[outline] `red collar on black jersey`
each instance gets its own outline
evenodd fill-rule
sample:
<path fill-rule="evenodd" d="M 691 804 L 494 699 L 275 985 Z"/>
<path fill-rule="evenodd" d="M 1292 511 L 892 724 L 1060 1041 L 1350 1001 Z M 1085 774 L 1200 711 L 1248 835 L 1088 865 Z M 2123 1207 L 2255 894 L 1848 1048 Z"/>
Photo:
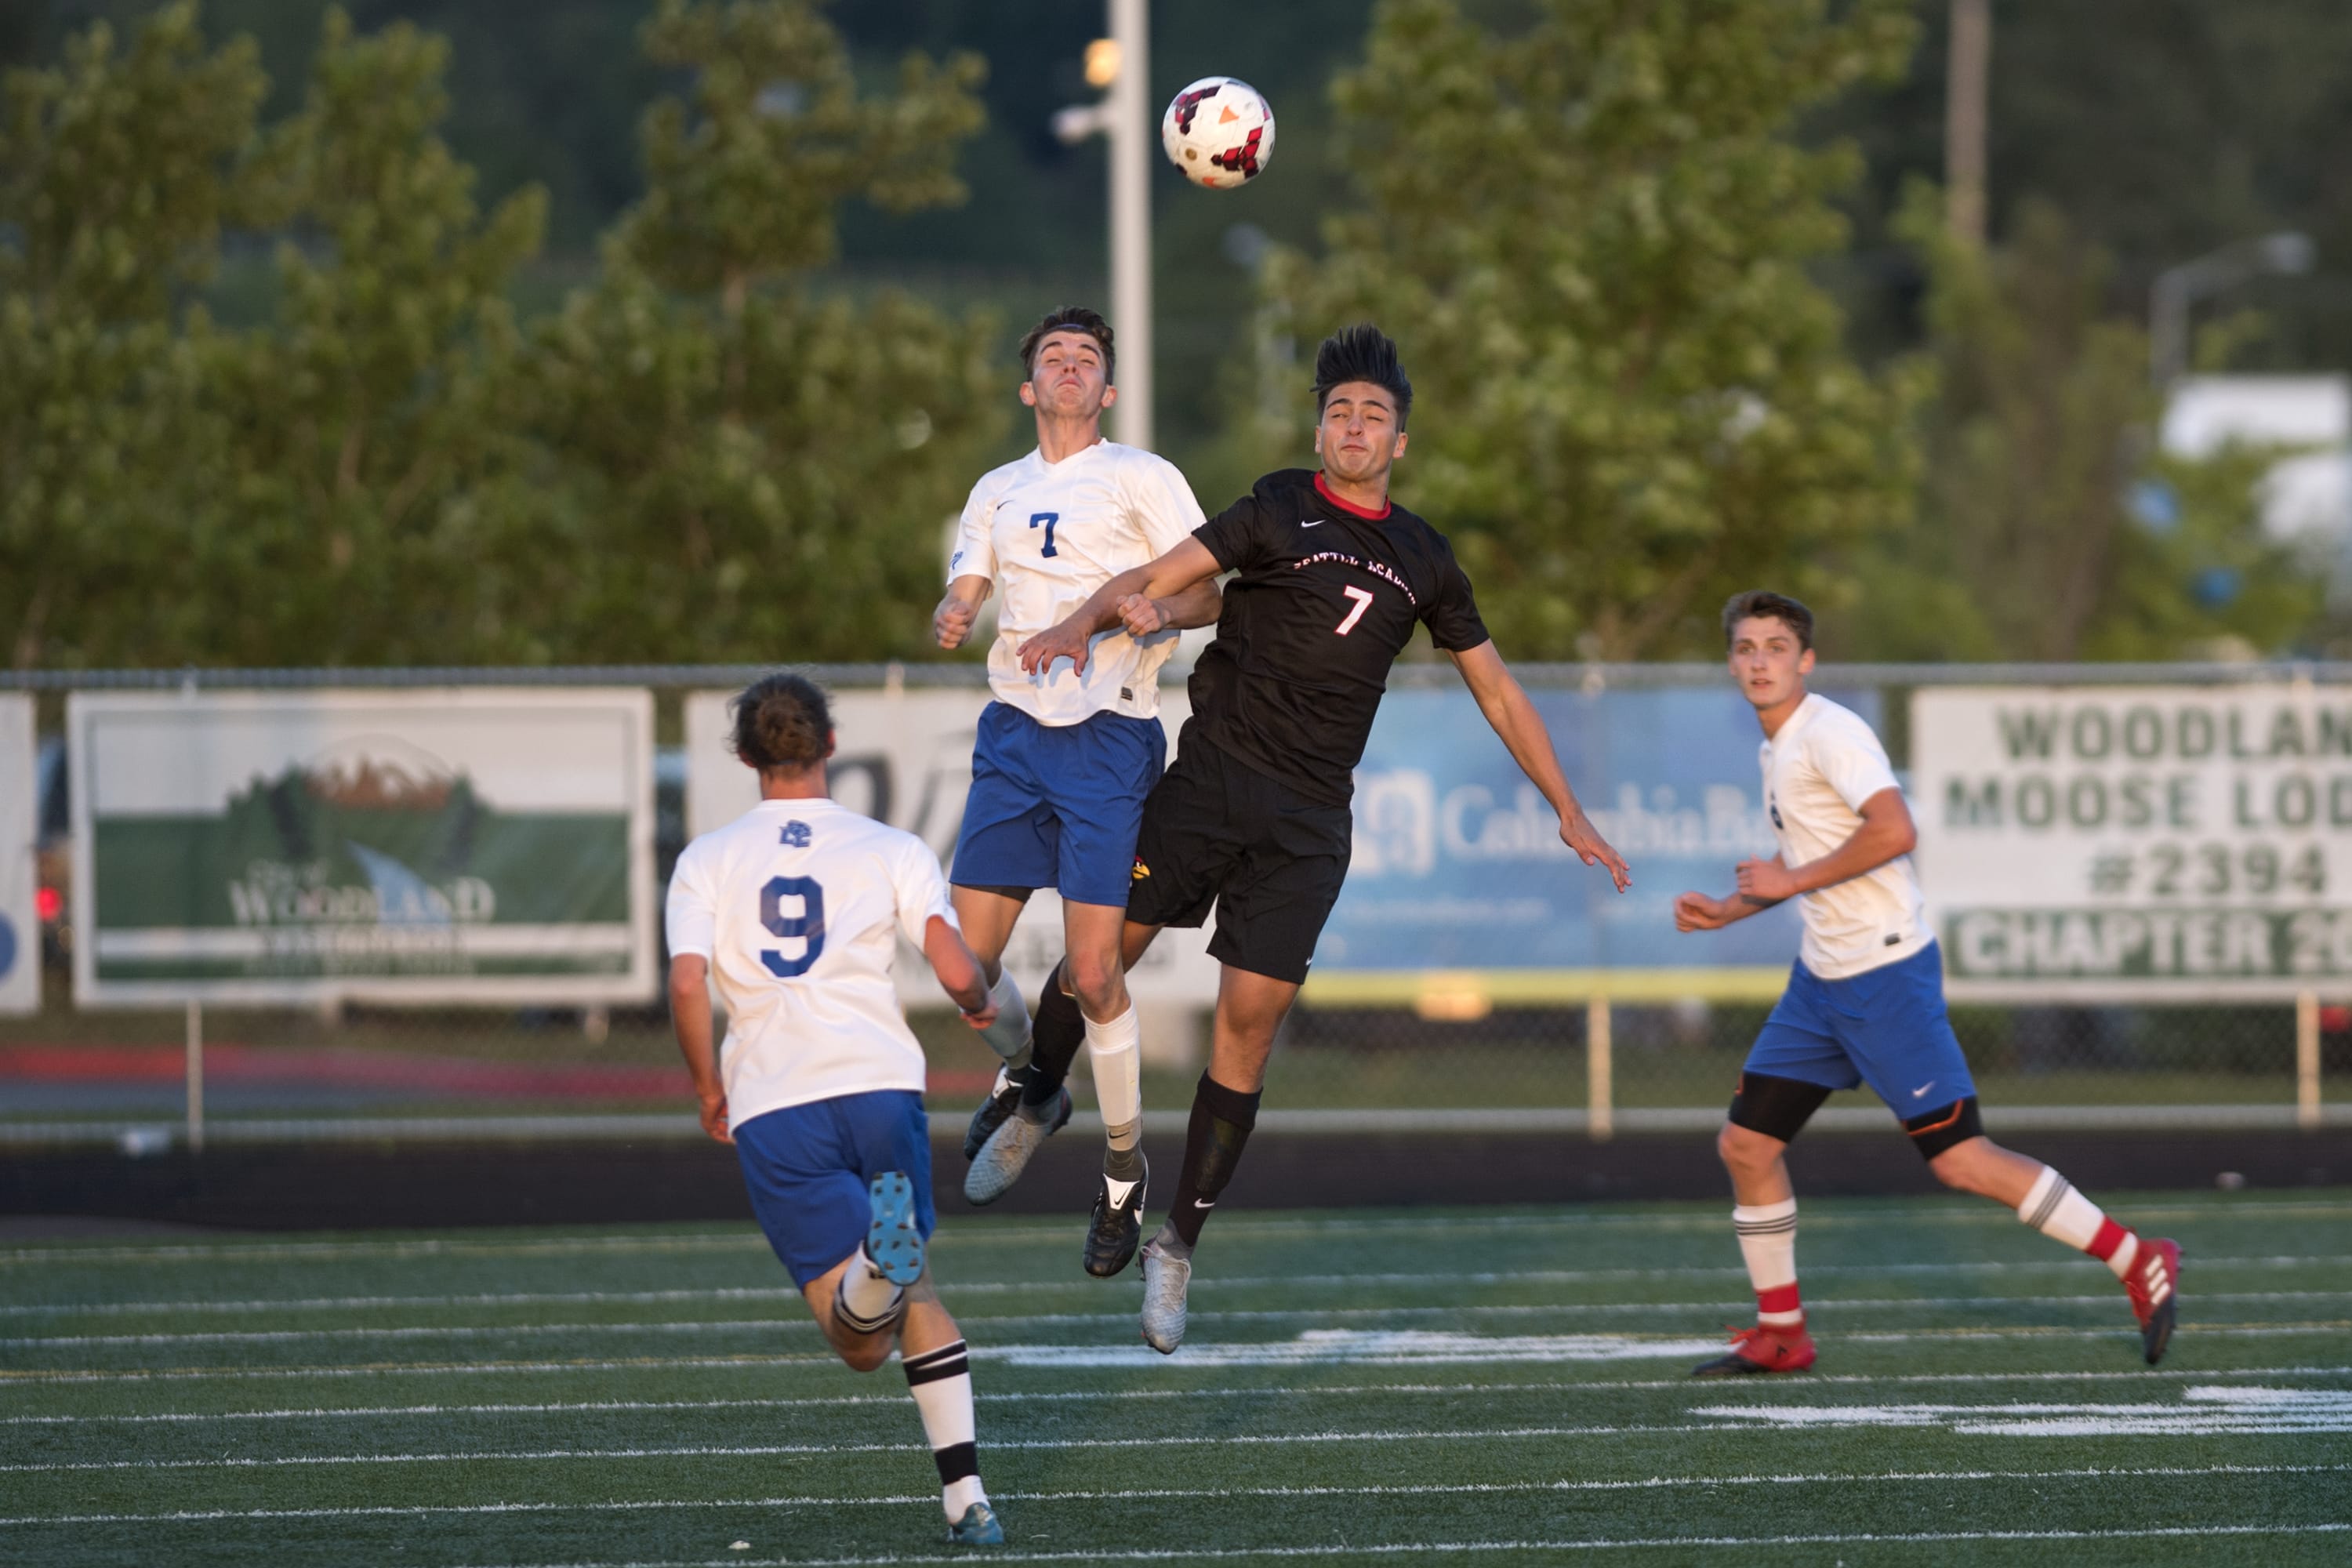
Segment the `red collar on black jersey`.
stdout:
<path fill-rule="evenodd" d="M 1367 521 L 1385 521 L 1393 510 L 1393 502 L 1385 502 L 1379 511 L 1370 510 L 1346 500 L 1334 493 L 1328 487 L 1322 473 L 1318 472 L 1314 476 L 1314 488 L 1327 502 L 1353 516 Z"/>

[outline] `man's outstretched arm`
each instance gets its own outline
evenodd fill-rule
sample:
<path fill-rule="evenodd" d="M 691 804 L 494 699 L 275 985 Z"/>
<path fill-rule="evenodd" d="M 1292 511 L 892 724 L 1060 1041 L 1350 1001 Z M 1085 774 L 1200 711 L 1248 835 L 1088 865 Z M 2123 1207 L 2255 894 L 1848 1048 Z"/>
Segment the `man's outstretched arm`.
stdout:
<path fill-rule="evenodd" d="M 1221 570 L 1213 554 L 1196 539 L 1187 538 L 1156 560 L 1112 577 L 1076 611 L 1056 625 L 1030 637 L 1018 650 L 1023 668 L 1034 675 L 1066 657 L 1082 672 L 1087 659 L 1091 637 L 1122 624 L 1121 602 L 1139 596 L 1148 600 L 1169 601 L 1202 584 L 1214 595 L 1213 579 Z M 1212 609 L 1199 622 L 1161 621 L 1160 625 L 1203 624 L 1216 613 Z M 1193 602 L 1195 614 L 1202 606 Z"/>
<path fill-rule="evenodd" d="M 1520 767 L 1559 815 L 1560 837 L 1586 865 L 1605 866 L 1620 893 L 1630 888 L 1630 871 L 1622 858 L 1594 829 L 1565 778 L 1544 722 L 1522 687 L 1509 672 L 1491 640 L 1462 652 L 1448 652 L 1487 721 Z"/>
<path fill-rule="evenodd" d="M 1864 874 L 1911 851 L 1916 841 L 1916 828 L 1900 789 L 1889 787 L 1871 795 L 1859 809 L 1862 821 L 1853 833 L 1831 854 L 1790 868 L 1781 856 L 1741 861 L 1736 868 L 1737 891 L 1722 900 L 1694 891 L 1680 895 L 1675 905 L 1677 928 L 1685 931 L 1718 929 L 1802 893 L 1814 891 Z"/>

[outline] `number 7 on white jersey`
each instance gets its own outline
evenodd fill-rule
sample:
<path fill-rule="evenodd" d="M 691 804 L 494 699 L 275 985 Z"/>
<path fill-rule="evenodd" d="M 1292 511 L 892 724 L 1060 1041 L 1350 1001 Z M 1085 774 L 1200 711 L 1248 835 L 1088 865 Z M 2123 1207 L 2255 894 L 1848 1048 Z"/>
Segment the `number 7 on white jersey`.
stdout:
<path fill-rule="evenodd" d="M 1345 586 L 1342 593 L 1356 602 L 1354 606 L 1339 623 L 1336 628 L 1337 635 L 1347 636 L 1374 601 L 1370 591 L 1356 586 Z"/>

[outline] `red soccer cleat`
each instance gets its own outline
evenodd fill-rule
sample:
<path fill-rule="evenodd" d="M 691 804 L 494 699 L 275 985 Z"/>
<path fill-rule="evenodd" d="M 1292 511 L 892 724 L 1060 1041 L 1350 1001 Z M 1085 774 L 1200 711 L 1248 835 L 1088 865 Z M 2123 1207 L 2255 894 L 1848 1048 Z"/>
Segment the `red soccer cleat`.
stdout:
<path fill-rule="evenodd" d="M 2158 1363 L 2164 1355 L 2176 1321 L 2180 1251 L 2178 1242 L 2168 1239 L 2143 1239 L 2125 1282 L 2134 1313 L 2141 1327 L 2145 1359 L 2149 1365 Z"/>
<path fill-rule="evenodd" d="M 1693 1376 L 1717 1376 L 1794 1372 L 1812 1367 L 1816 1359 L 1816 1347 L 1801 1323 L 1787 1328 L 1759 1324 L 1733 1331 L 1730 1352 L 1694 1369 Z"/>

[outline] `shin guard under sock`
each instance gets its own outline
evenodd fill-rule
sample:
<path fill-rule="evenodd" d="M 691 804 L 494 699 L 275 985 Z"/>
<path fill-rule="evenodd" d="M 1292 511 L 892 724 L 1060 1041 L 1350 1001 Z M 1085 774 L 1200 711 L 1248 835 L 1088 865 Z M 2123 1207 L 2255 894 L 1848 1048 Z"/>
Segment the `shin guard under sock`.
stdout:
<path fill-rule="evenodd" d="M 1197 1244 L 1202 1226 L 1233 1174 L 1254 1125 L 1262 1098 L 1262 1091 L 1244 1093 L 1219 1083 L 1204 1072 L 1198 1083 L 1189 1121 L 1184 1158 L 1176 1194 L 1169 1213 L 1169 1222 L 1188 1249 Z"/>
<path fill-rule="evenodd" d="M 1029 1077 L 1022 1095 L 1022 1105 L 1033 1110 L 1052 1105 L 1064 1086 L 1068 1071 L 1087 1037 L 1087 1022 L 1075 997 L 1062 988 L 1063 966 L 1057 966 L 1041 989 L 1032 1020 L 1032 1038 Z"/>

